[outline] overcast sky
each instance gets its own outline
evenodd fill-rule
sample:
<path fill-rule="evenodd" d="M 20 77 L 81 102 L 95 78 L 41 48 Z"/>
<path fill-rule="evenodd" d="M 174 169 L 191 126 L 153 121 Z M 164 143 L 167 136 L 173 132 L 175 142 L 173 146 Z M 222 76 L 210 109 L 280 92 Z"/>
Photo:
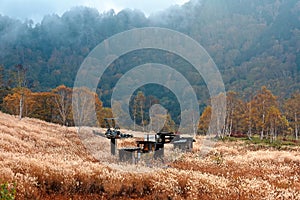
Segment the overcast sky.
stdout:
<path fill-rule="evenodd" d="M 0 14 L 5 15 L 23 20 L 26 19 L 32 19 L 36 22 L 40 21 L 44 15 L 49 14 L 55 13 L 60 15 L 71 8 L 77 6 L 86 6 L 96 8 L 101 12 L 113 9 L 117 12 L 125 8 L 138 9 L 142 11 L 147 15 L 167 8 L 172 5 L 176 4 L 181 5 L 189 0 L 0 0 Z"/>

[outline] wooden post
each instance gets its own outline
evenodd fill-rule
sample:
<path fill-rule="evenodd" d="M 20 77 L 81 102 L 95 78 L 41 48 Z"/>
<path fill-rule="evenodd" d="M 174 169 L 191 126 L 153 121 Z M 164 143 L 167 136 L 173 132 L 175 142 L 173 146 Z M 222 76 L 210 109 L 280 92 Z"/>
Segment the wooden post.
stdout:
<path fill-rule="evenodd" d="M 112 155 L 116 155 L 116 148 L 117 142 L 116 138 L 111 138 L 111 153 Z"/>

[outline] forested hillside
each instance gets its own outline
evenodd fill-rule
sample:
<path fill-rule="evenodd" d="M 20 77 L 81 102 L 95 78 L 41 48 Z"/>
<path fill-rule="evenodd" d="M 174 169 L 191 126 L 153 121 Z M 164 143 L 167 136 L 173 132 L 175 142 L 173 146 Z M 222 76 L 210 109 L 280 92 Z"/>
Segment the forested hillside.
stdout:
<path fill-rule="evenodd" d="M 126 10 L 116 13 L 112 10 L 105 13 L 99 13 L 94 9 L 82 7 L 74 8 L 60 16 L 54 14 L 46 16 L 41 22 L 35 25 L 29 20 L 23 22 L 4 16 L 0 16 L 0 43 L 1 49 L 0 62 L 6 70 L 12 69 L 14 65 L 21 63 L 28 68 L 28 87 L 35 91 L 46 91 L 61 84 L 72 86 L 75 75 L 82 61 L 97 44 L 110 36 L 125 30 L 139 27 L 154 26 L 167 27 L 187 34 L 199 42 L 207 50 L 214 60 L 222 73 L 227 89 L 237 91 L 247 95 L 265 85 L 277 95 L 283 97 L 288 95 L 299 87 L 300 53 L 300 24 L 299 20 L 300 3 L 296 0 L 256 0 L 252 1 L 242 0 L 238 1 L 234 0 L 204 0 L 200 1 L 192 1 L 180 7 L 172 7 L 162 12 L 151 15 L 147 18 L 142 12 L 135 10 Z M 111 75 L 115 82 L 117 72 Z M 106 86 L 103 90 L 109 90 Z M 5 77 L 7 81 L 10 77 Z"/>

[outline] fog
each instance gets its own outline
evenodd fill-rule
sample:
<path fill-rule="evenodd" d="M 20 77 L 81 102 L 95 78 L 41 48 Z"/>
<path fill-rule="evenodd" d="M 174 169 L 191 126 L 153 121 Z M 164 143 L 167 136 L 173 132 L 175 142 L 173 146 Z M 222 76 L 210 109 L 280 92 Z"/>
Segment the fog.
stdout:
<path fill-rule="evenodd" d="M 113 9 L 117 12 L 123 9 L 128 8 L 141 10 L 147 16 L 157 11 L 161 11 L 171 6 L 176 4 L 181 5 L 187 2 L 189 0 L 142 0 L 144 1 L 138 0 L 74 0 L 70 1 L 52 0 L 51 1 L 47 0 L 0 0 L 0 14 L 5 15 L 22 20 L 28 19 L 32 19 L 36 23 L 40 22 L 43 17 L 48 14 L 56 14 L 61 15 L 73 7 L 81 6 L 85 6 L 95 8 L 101 13 L 108 10 Z"/>

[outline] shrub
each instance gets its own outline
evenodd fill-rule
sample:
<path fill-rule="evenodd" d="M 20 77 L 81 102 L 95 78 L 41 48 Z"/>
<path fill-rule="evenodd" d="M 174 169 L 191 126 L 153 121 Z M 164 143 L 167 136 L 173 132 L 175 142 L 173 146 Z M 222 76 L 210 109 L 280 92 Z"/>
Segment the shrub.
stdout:
<path fill-rule="evenodd" d="M 7 182 L 0 184 L 0 200 L 14 200 L 15 198 L 16 191 L 15 184 L 12 185 L 7 183 Z"/>

